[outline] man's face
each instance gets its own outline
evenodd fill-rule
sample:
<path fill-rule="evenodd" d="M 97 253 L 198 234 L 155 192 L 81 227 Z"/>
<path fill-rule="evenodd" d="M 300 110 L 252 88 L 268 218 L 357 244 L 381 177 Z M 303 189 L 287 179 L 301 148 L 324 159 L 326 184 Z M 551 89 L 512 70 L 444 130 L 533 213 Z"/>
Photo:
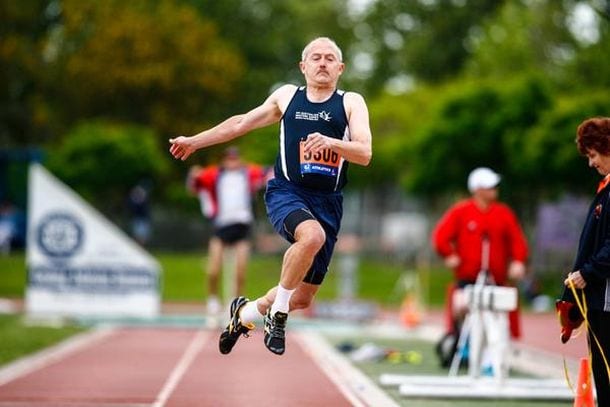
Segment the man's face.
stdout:
<path fill-rule="evenodd" d="M 594 168 L 603 176 L 610 174 L 610 155 L 603 155 L 593 149 L 589 149 L 587 152 L 588 164 L 590 167 Z"/>
<path fill-rule="evenodd" d="M 491 188 L 481 188 L 474 191 L 474 196 L 477 197 L 482 200 L 489 203 L 496 201 L 498 197 L 498 189 L 497 187 L 493 187 Z"/>
<path fill-rule="evenodd" d="M 334 49 L 328 41 L 321 40 L 313 43 L 304 61 L 300 61 L 300 68 L 305 77 L 307 84 L 320 85 L 330 85 L 334 86 L 337 82 L 344 68 L 344 64 L 339 59 Z"/>
<path fill-rule="evenodd" d="M 225 169 L 229 170 L 233 170 L 241 167 L 241 160 L 239 156 L 239 155 L 230 154 L 228 155 L 227 155 L 223 158 L 222 165 Z"/>

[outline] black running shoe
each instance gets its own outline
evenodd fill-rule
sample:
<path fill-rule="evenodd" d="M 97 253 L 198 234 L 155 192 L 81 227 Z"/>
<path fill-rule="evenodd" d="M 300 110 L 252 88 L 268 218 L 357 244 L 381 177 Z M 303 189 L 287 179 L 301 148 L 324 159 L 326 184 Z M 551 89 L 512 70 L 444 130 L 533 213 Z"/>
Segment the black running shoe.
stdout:
<path fill-rule="evenodd" d="M 283 354 L 285 350 L 285 330 L 288 314 L 283 312 L 277 312 L 271 317 L 271 310 L 269 309 L 264 319 L 264 342 L 266 347 L 272 352 L 279 355 Z"/>
<path fill-rule="evenodd" d="M 229 354 L 241 335 L 248 337 L 248 332 L 255 328 L 254 323 L 242 324 L 239 316 L 239 312 L 244 305 L 249 301 L 246 297 L 241 296 L 236 298 L 231 302 L 230 311 L 230 321 L 228 325 L 222 333 L 219 340 L 219 349 L 222 354 Z"/>

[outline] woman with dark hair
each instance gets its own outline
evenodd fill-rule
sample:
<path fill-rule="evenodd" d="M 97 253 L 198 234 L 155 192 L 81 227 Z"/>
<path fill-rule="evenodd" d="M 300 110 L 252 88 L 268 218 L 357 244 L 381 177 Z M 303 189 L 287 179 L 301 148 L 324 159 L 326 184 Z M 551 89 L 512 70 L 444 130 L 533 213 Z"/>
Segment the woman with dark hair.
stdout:
<path fill-rule="evenodd" d="M 589 348 L 591 353 L 592 367 L 597 393 L 598 406 L 610 406 L 610 371 L 607 358 L 610 357 L 610 118 L 597 117 L 588 119 L 581 123 L 577 130 L 576 144 L 579 152 L 588 159 L 588 165 L 598 171 L 603 177 L 589 210 L 581 235 L 577 254 L 573 269 L 564 281 L 565 288 L 561 300 L 557 302 L 557 309 L 559 313 L 561 326 L 561 340 L 565 343 L 570 337 L 572 330 L 578 327 L 583 321 L 587 322 Z M 587 313 L 582 316 L 581 310 Z"/>

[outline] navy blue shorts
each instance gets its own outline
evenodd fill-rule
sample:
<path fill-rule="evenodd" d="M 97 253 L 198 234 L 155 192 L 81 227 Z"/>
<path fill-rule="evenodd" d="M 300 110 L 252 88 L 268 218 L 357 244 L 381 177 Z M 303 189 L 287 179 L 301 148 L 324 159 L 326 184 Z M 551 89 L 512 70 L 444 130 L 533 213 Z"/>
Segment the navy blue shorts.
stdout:
<path fill-rule="evenodd" d="M 276 178 L 268 181 L 265 197 L 265 202 L 269 219 L 276 231 L 289 242 L 293 243 L 294 239 L 285 226 L 286 217 L 295 211 L 304 210 L 309 211 L 322 226 L 326 235 L 326 241 L 314 259 L 312 266 L 303 280 L 308 283 L 317 285 L 321 284 L 328 269 L 340 227 L 343 210 L 343 197 L 341 192 L 322 192 L 301 188 L 281 179 Z"/>

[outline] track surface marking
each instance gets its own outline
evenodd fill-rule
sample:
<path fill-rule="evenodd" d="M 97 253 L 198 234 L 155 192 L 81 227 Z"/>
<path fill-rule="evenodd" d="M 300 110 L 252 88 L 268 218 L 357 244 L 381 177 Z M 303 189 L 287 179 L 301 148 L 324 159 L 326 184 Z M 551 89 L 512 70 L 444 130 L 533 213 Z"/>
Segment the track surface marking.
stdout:
<path fill-rule="evenodd" d="M 345 407 L 353 405 L 303 348 L 296 332 L 287 332 L 287 352 L 282 356 L 273 355 L 265 348 L 261 331 L 252 333 L 251 338 L 241 338 L 231 354 L 220 355 L 217 342 L 220 332 L 189 329 L 120 328 L 88 346 L 80 348 L 58 360 L 42 366 L 0 386 L 0 406 L 71 407 L 122 407 L 129 406 L 144 407 L 256 406 L 260 405 L 277 406 Z"/>
<path fill-rule="evenodd" d="M 202 348 L 207 334 L 200 330 L 197 335 L 193 339 L 180 360 L 171 373 L 168 379 L 165 383 L 161 391 L 158 395 L 154 404 L 153 407 L 164 407 L 167 400 L 195 358 Z"/>
<path fill-rule="evenodd" d="M 0 403 L 35 406 L 101 406 L 152 405 L 171 372 L 196 333 L 194 330 L 120 329 L 88 347 L 82 348 L 47 366 L 16 379 L 0 387 Z"/>
<path fill-rule="evenodd" d="M 220 332 L 211 336 L 206 344 L 172 394 L 166 405 L 174 407 L 207 406 L 221 407 L 250 406 L 283 406 L 340 407 L 352 405 L 336 386 L 303 350 L 296 338 L 298 333 L 287 331 L 287 352 L 280 357 L 271 353 L 263 345 L 263 336 L 259 329 L 251 334 L 250 338 L 240 338 L 230 355 L 221 355 L 218 350 L 217 339 Z"/>

